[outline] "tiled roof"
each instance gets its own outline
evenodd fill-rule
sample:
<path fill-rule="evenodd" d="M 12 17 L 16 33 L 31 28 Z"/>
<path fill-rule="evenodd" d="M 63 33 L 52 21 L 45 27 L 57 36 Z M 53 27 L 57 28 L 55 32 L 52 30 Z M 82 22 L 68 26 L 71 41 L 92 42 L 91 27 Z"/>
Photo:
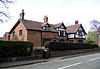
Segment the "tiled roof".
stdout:
<path fill-rule="evenodd" d="M 24 23 L 23 23 L 26 28 L 27 29 L 34 30 L 47 31 L 56 32 L 56 30 L 54 28 L 53 24 L 49 24 L 48 23 L 49 27 L 47 30 L 43 30 L 42 27 L 48 24 L 36 21 L 26 20 L 24 20 Z"/>
<path fill-rule="evenodd" d="M 55 27 L 56 28 L 61 26 L 62 24 L 63 23 L 59 23 L 54 25 Z"/>
<path fill-rule="evenodd" d="M 29 20 L 25 20 L 24 19 L 23 24 L 27 30 L 36 30 L 45 31 L 41 29 L 43 28 L 42 27 L 46 25 L 45 23 L 36 21 Z M 55 31 L 54 26 L 53 24 L 49 24 L 50 26 L 49 32 L 50 31 L 54 32 Z M 11 33 L 16 27 L 20 22 L 20 20 L 17 21 L 17 22 L 10 31 L 9 33 Z"/>
<path fill-rule="evenodd" d="M 55 25 L 47 23 L 43 23 L 42 22 L 41 27 L 49 25 L 47 26 L 52 27 Z"/>
<path fill-rule="evenodd" d="M 41 28 L 46 25 L 47 24 L 45 24 L 42 22 L 35 21 L 29 20 L 24 20 L 23 22 L 23 26 L 24 25 L 26 29 L 31 30 L 36 30 L 45 31 Z M 69 33 L 73 33 L 77 32 L 77 31 L 81 25 L 82 24 L 77 24 L 69 26 L 67 26 L 67 29 L 65 26 L 63 23 L 58 23 L 60 24 L 49 24 L 50 26 L 49 31 L 53 31 L 52 32 L 57 30 L 54 28 L 57 28 L 61 26 L 61 24 L 62 26 L 63 24 L 66 29 L 66 32 Z M 20 20 L 17 21 L 17 22 L 11 30 L 10 33 L 14 30 L 12 29 L 16 29 L 15 28 L 20 22 Z"/>
<path fill-rule="evenodd" d="M 64 24 L 65 23 L 57 23 L 59 24 L 55 24 L 54 27 L 57 28 L 62 26 L 63 24 L 64 28 L 66 28 Z"/>
<path fill-rule="evenodd" d="M 77 32 L 77 31 L 79 28 L 81 24 L 74 24 L 76 25 L 67 26 L 66 32 L 69 33 L 73 33 Z"/>
<path fill-rule="evenodd" d="M 26 28 L 26 29 L 37 30 L 41 30 L 41 25 L 44 23 L 41 22 L 28 20 L 24 20 L 24 23 L 23 23 Z"/>

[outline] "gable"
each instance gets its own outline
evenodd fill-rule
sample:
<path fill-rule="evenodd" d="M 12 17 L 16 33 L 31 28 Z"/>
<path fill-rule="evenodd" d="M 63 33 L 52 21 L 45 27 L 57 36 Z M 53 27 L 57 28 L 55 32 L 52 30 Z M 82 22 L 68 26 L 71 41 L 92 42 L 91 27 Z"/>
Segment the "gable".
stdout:
<path fill-rule="evenodd" d="M 16 25 L 17 27 L 20 22 L 20 20 L 18 20 L 14 26 L 12 28 L 9 33 L 10 35 L 12 32 L 16 27 Z"/>
<path fill-rule="evenodd" d="M 77 33 L 77 30 L 78 32 L 80 28 L 85 34 L 86 34 L 85 30 L 82 25 L 83 24 L 76 24 L 74 25 L 68 26 L 66 30 L 67 33 L 69 34 L 73 34 Z"/>
<path fill-rule="evenodd" d="M 13 27 L 9 33 L 10 35 L 10 39 L 13 40 L 27 40 L 27 32 L 26 28 L 23 23 L 19 21 L 19 22 L 16 23 Z"/>
<path fill-rule="evenodd" d="M 59 28 L 65 29 L 64 25 L 61 25 Z"/>
<path fill-rule="evenodd" d="M 59 28 L 66 29 L 66 25 L 65 27 L 64 23 L 62 23 Z"/>
<path fill-rule="evenodd" d="M 83 24 L 81 24 L 78 30 L 79 32 L 83 32 L 85 36 L 87 34 L 85 30 L 82 25 Z"/>
<path fill-rule="evenodd" d="M 86 33 L 82 25 L 80 25 L 80 26 L 75 34 L 77 38 L 78 37 L 82 37 L 86 35 Z"/>
<path fill-rule="evenodd" d="M 27 33 L 27 31 L 23 23 L 20 22 L 16 25 L 15 23 L 16 26 L 13 28 L 12 29 L 10 32 L 10 34 L 16 33 L 14 34 L 19 35 L 19 31 L 22 30 L 24 34 L 26 31 Z"/>
<path fill-rule="evenodd" d="M 58 23 L 60 24 L 56 24 L 55 23 L 54 28 L 57 28 L 66 29 L 66 25 L 65 27 L 64 23 Z"/>

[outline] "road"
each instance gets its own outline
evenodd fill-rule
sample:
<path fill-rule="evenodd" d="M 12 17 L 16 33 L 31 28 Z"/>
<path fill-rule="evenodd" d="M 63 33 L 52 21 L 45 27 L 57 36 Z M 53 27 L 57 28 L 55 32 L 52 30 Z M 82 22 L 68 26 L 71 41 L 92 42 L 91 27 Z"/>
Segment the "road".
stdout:
<path fill-rule="evenodd" d="M 63 57 L 63 58 L 58 59 L 54 59 L 50 60 L 47 62 L 40 63 L 28 65 L 15 67 L 7 68 L 4 69 L 100 69 L 100 53 L 94 53 L 96 54 L 92 54 L 81 56 L 70 58 Z"/>

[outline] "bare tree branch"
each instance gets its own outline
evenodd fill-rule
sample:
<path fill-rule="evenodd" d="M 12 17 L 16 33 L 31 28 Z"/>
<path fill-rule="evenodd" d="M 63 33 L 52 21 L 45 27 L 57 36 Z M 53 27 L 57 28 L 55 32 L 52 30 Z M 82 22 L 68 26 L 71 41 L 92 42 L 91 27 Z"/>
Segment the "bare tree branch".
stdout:
<path fill-rule="evenodd" d="M 14 2 L 14 0 L 0 0 L 0 3 L 3 5 L 0 5 L 1 9 L 0 7 L 1 11 L 0 9 L 0 15 L 2 15 L 4 17 L 9 18 L 8 12 L 9 4 Z M 0 20 L 0 22 L 4 22 L 4 18 L 1 17 Z M 2 9 L 3 6 L 3 11 Z"/>
<path fill-rule="evenodd" d="M 4 8 L 8 8 L 6 2 L 4 0 L 0 0 L 0 2 L 6 7 Z"/>
<path fill-rule="evenodd" d="M 10 1 L 12 0 L 8 1 L 10 0 L 6 0 L 7 3 L 13 3 L 14 1 L 15 0 Z"/>
<path fill-rule="evenodd" d="M 0 21 L 1 22 L 3 23 L 4 22 L 1 18 Z"/>
<path fill-rule="evenodd" d="M 7 14 L 7 13 L 1 11 L 0 14 L 4 15 L 5 17 L 9 17 Z"/>
<path fill-rule="evenodd" d="M 92 28 L 96 30 L 98 30 L 98 29 L 100 26 L 100 22 L 96 20 L 92 20 L 91 22 L 90 20 L 91 28 Z"/>

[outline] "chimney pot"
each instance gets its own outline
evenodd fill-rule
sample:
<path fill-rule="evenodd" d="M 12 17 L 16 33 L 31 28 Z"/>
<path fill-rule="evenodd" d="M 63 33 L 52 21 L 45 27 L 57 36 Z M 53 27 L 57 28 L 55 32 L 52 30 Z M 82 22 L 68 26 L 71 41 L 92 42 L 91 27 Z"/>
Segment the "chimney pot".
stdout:
<path fill-rule="evenodd" d="M 44 16 L 44 23 L 48 23 L 48 16 Z"/>
<path fill-rule="evenodd" d="M 75 24 L 78 24 L 80 22 L 77 20 L 75 20 Z"/>

